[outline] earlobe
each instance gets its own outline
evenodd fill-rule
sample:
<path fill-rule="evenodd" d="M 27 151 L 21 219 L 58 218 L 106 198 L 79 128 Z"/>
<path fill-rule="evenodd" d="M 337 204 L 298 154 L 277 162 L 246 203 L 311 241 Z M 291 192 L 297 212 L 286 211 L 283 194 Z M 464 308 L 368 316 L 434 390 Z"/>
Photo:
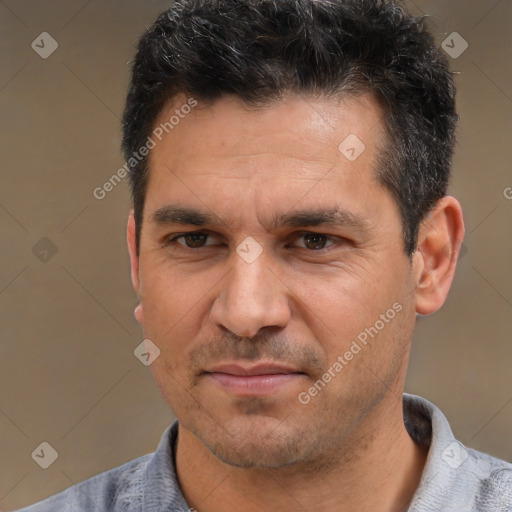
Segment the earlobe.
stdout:
<path fill-rule="evenodd" d="M 421 223 L 418 240 L 418 247 L 414 257 L 414 268 L 416 283 L 416 312 L 422 315 L 427 315 L 433 313 L 442 307 L 446 299 L 454 277 L 458 256 L 464 236 L 464 225 L 461 206 L 457 200 L 449 195 L 441 199 L 429 216 Z"/>
<path fill-rule="evenodd" d="M 131 277 L 132 285 L 140 300 L 140 290 L 139 267 L 139 256 L 137 255 L 136 244 L 136 228 L 133 210 L 130 210 L 127 227 L 127 242 L 130 259 Z M 139 302 L 134 311 L 134 315 L 137 321 L 142 325 L 144 320 L 143 309 L 141 302 Z"/>
<path fill-rule="evenodd" d="M 140 300 L 139 258 L 137 254 L 136 232 L 135 227 L 135 219 L 132 208 L 128 217 L 128 225 L 126 228 L 126 240 L 128 244 L 128 251 L 130 254 L 130 268 L 133 288 Z M 144 322 L 144 311 L 142 307 L 142 302 L 139 302 L 134 311 L 135 319 L 142 325 Z"/>
<path fill-rule="evenodd" d="M 134 315 L 139 324 L 143 325 L 144 319 L 143 308 L 141 303 L 139 303 L 136 307 L 134 311 Z"/>

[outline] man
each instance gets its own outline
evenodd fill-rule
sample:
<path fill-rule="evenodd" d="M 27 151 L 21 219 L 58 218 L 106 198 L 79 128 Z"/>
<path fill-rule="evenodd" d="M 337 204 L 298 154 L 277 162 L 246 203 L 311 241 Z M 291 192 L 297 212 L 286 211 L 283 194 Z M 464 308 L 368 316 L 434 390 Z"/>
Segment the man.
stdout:
<path fill-rule="evenodd" d="M 415 317 L 434 313 L 443 305 L 452 282 L 464 231 L 461 204 L 447 193 L 456 119 L 454 86 L 447 65 L 421 21 L 388 0 L 178 0 L 140 40 L 123 121 L 123 146 L 130 170 L 133 198 L 127 232 L 133 285 L 141 302 L 134 312 L 143 329 L 152 372 L 164 398 L 179 419 L 165 431 L 157 451 L 71 488 L 26 511 L 274 511 L 512 511 L 512 465 L 462 446 L 455 440 L 445 417 L 432 403 L 403 393 Z"/>

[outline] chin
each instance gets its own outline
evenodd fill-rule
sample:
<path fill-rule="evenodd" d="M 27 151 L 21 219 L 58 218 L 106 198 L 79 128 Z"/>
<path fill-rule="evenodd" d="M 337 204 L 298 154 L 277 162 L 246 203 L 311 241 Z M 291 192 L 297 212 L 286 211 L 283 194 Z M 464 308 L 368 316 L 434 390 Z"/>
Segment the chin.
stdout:
<path fill-rule="evenodd" d="M 212 454 L 224 463 L 235 467 L 246 468 L 277 469 L 289 466 L 304 460 L 304 448 L 307 443 L 306 432 L 293 428 L 286 420 L 263 416 L 245 416 L 226 423 L 224 428 L 218 424 L 202 428 L 191 429 Z"/>
<path fill-rule="evenodd" d="M 252 468 L 267 469 L 277 469 L 287 467 L 293 465 L 302 460 L 300 452 L 297 448 L 297 443 L 291 439 L 274 442 L 267 437 L 265 440 L 259 439 L 244 444 L 234 443 L 229 440 L 226 442 L 220 441 L 210 446 L 206 445 L 215 456 L 224 463 L 235 467 L 248 469 Z"/>

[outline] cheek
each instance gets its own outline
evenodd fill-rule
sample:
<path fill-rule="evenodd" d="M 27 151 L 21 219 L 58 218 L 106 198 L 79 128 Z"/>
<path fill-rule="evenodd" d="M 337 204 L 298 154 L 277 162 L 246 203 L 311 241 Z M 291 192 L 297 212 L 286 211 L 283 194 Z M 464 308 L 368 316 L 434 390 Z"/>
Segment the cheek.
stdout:
<path fill-rule="evenodd" d="M 298 313 L 312 329 L 331 361 L 342 355 L 359 336 L 364 342 L 366 338 L 371 341 L 375 339 L 371 335 L 375 335 L 376 329 L 378 333 L 375 340 L 386 338 L 393 328 L 391 324 L 396 322 L 396 318 L 399 314 L 393 308 L 393 304 L 400 301 L 398 282 L 393 281 L 390 271 L 384 276 L 373 276 L 366 274 L 365 279 L 340 270 L 339 275 L 336 279 L 310 286 L 303 286 L 300 292 L 299 301 L 303 305 Z M 385 315 L 385 319 L 381 321 L 381 315 Z"/>
<path fill-rule="evenodd" d="M 193 277 L 188 277 L 181 273 L 178 266 L 173 267 L 157 262 L 142 265 L 141 274 L 140 296 L 143 303 L 146 322 L 150 325 L 156 325 L 164 323 L 170 326 L 175 324 L 193 310 L 194 306 L 199 303 L 204 294 L 199 281 Z"/>
<path fill-rule="evenodd" d="M 349 327 L 358 324 L 361 320 L 372 316 L 374 309 L 379 307 L 379 303 L 382 299 L 378 296 L 383 294 L 383 290 L 373 285 L 374 279 L 367 281 L 360 276 L 343 269 L 334 269 L 334 272 L 324 276 L 313 276 L 306 280 L 302 284 L 290 286 L 299 305 L 303 304 L 300 314 L 317 318 L 317 322 L 323 322 L 325 326 L 338 333 L 340 328 Z"/>
<path fill-rule="evenodd" d="M 183 362 L 186 356 L 186 351 L 195 337 L 199 325 L 198 320 L 205 303 L 201 301 L 201 295 L 193 292 L 193 287 L 183 286 L 176 281 L 155 275 L 151 277 L 147 276 L 141 289 L 141 301 L 144 312 L 144 336 L 152 340 L 160 348 L 161 356 L 157 361 L 161 364 L 164 360 L 167 370 L 178 371 L 184 368 Z M 165 377 L 164 373 L 159 377 Z"/>

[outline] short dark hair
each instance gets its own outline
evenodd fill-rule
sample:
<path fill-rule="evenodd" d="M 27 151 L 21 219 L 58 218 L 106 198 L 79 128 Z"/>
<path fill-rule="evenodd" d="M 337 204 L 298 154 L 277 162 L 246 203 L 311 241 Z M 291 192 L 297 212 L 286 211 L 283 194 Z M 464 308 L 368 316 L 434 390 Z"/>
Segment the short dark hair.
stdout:
<path fill-rule="evenodd" d="M 154 127 L 155 120 L 165 102 L 182 93 L 209 103 L 228 94 L 236 95 L 250 107 L 261 107 L 280 100 L 288 93 L 334 96 L 373 92 L 384 109 L 387 144 L 382 148 L 376 172 L 379 182 L 391 192 L 399 207 L 403 228 L 404 251 L 410 258 L 416 249 L 420 223 L 442 197 L 446 195 L 455 140 L 455 86 L 445 57 L 436 46 L 423 18 L 410 15 L 402 5 L 390 0 L 175 0 L 170 8 L 161 14 L 139 42 L 123 117 L 123 150 L 130 167 L 130 180 L 136 226 L 137 254 L 140 247 L 140 236 L 149 169 L 147 156 L 136 160 L 131 158 L 146 142 Z"/>

